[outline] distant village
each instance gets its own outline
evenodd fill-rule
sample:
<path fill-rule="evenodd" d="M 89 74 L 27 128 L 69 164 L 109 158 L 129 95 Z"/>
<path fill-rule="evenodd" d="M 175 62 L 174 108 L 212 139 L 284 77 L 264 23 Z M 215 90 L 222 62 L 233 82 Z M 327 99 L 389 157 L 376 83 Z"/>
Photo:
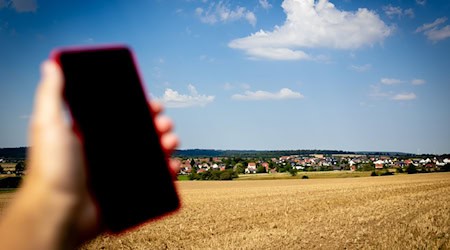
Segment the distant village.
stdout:
<path fill-rule="evenodd" d="M 410 158 L 406 158 L 387 156 L 376 156 L 345 154 L 328 155 L 318 154 L 305 156 L 297 155 L 282 156 L 277 158 L 262 159 L 223 157 L 185 158 L 178 158 L 181 162 L 181 166 L 180 175 L 188 175 L 194 172 L 200 173 L 212 170 L 224 171 L 229 168 L 240 174 L 273 173 L 282 172 L 287 172 L 291 170 L 302 171 L 341 171 L 345 170 L 352 171 L 370 171 L 387 169 L 395 171 L 396 170 L 402 171 L 409 166 L 413 166 L 416 170 L 429 172 L 440 171 L 448 164 L 450 164 L 450 159 L 437 157 L 427 158 L 414 157 Z"/>
<path fill-rule="evenodd" d="M 224 171 L 228 170 L 240 174 L 273 173 L 299 171 L 376 171 L 381 170 L 401 172 L 405 171 L 408 167 L 412 167 L 419 172 L 427 172 L 450 171 L 450 159 L 437 156 L 424 158 L 422 157 L 411 157 L 411 158 L 387 156 L 377 156 L 346 154 L 334 154 L 330 155 L 318 154 L 310 155 L 293 155 L 283 156 L 276 158 L 251 158 L 229 157 L 207 157 L 177 158 L 181 163 L 179 175 L 189 175 L 193 173 L 199 174 L 211 171 Z M 25 174 L 26 170 L 24 161 L 18 161 L 10 162 L 0 158 L 0 174 L 14 174 L 20 176 Z"/>

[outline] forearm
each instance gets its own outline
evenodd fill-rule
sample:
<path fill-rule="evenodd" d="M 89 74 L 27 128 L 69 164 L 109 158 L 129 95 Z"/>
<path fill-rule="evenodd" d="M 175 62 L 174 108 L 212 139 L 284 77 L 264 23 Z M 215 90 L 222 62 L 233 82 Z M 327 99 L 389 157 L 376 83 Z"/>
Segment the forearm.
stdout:
<path fill-rule="evenodd" d="M 2 249 L 55 249 L 68 248 L 75 245 L 74 244 L 70 229 L 73 225 L 68 224 L 69 219 L 75 212 L 77 208 L 77 201 L 73 196 L 53 190 L 39 183 L 33 182 L 33 180 L 26 180 L 23 187 L 19 190 L 6 211 L 0 223 L 0 243 Z"/>

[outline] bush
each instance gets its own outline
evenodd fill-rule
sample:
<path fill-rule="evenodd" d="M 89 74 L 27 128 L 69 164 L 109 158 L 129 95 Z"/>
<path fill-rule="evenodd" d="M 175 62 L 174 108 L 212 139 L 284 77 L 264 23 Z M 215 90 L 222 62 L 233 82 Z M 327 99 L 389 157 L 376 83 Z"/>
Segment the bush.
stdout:
<path fill-rule="evenodd" d="M 448 162 L 447 164 L 443 166 L 440 170 L 440 171 L 445 172 L 450 172 L 450 165 Z"/>
<path fill-rule="evenodd" d="M 417 173 L 416 165 L 415 167 L 413 164 L 409 164 L 406 170 L 407 173 L 409 174 L 413 174 Z"/>
<path fill-rule="evenodd" d="M 289 169 L 289 171 L 290 175 L 291 173 L 291 176 L 296 176 L 298 171 L 296 168 L 293 168 Z"/>
<path fill-rule="evenodd" d="M 371 174 L 371 176 L 378 176 L 377 172 L 376 171 L 372 171 Z"/>
<path fill-rule="evenodd" d="M 231 176 L 230 172 L 226 171 L 223 171 L 220 175 L 220 180 L 232 180 L 232 174 Z"/>
<path fill-rule="evenodd" d="M 303 179 L 308 179 L 310 178 L 306 175 L 304 175 L 300 178 Z"/>
<path fill-rule="evenodd" d="M 210 170 L 200 173 L 192 173 L 188 176 L 190 181 L 191 180 L 231 180 L 234 178 L 238 178 L 238 174 L 237 172 L 230 169 L 223 171 L 215 170 L 211 170 L 210 168 Z"/>

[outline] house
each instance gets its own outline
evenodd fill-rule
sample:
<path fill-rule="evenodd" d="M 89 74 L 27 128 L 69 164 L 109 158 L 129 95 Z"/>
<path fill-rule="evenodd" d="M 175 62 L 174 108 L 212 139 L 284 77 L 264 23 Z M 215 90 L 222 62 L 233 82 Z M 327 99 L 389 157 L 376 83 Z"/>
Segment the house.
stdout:
<path fill-rule="evenodd" d="M 248 173 L 256 173 L 257 167 L 256 168 L 256 163 L 254 162 L 250 162 L 245 170 L 246 175 Z"/>
<path fill-rule="evenodd" d="M 323 159 L 324 157 L 324 155 L 322 154 L 316 154 L 312 155 L 313 157 L 319 159 Z"/>
<path fill-rule="evenodd" d="M 263 162 L 262 165 L 265 169 L 267 173 L 268 171 L 269 173 L 269 163 L 265 162 Z"/>
<path fill-rule="evenodd" d="M 372 163 L 376 164 L 375 165 L 375 169 L 383 169 L 384 165 L 385 162 L 381 160 L 378 160 Z"/>

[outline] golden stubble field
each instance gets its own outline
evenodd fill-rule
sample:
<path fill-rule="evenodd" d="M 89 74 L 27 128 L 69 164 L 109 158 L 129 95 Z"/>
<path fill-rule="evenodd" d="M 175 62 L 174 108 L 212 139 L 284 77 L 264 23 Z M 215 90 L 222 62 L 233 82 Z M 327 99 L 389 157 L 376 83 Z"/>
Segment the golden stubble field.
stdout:
<path fill-rule="evenodd" d="M 223 182 L 177 182 L 184 205 L 180 212 L 165 219 L 147 225 L 138 230 L 119 237 L 102 236 L 85 245 L 84 249 L 273 249 L 450 249 L 450 172 L 437 174 L 426 174 L 338 179 L 239 181 Z"/>
<path fill-rule="evenodd" d="M 150 223 L 136 231 L 117 237 L 106 235 L 101 236 L 84 245 L 82 249 L 450 249 L 450 173 L 402 175 L 395 176 L 334 179 L 233 181 L 227 182 L 177 182 L 183 203 L 183 207 L 178 213 L 159 221 Z M 3 193 L 5 200 L 12 195 Z"/>

